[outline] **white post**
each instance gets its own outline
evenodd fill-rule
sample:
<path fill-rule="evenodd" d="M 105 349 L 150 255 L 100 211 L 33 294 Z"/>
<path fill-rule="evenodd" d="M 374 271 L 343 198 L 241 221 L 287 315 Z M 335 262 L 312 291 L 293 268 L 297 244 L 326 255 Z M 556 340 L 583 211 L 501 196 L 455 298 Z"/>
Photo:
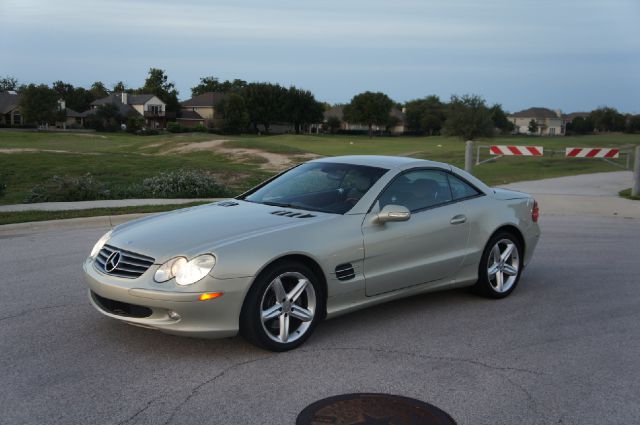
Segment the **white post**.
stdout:
<path fill-rule="evenodd" d="M 466 142 L 465 153 L 465 171 L 471 174 L 472 173 L 473 161 L 473 141 L 470 140 Z"/>
<path fill-rule="evenodd" d="M 633 173 L 634 177 L 634 181 L 631 193 L 632 196 L 640 196 L 640 146 L 636 146 L 635 150 L 634 169 Z"/>

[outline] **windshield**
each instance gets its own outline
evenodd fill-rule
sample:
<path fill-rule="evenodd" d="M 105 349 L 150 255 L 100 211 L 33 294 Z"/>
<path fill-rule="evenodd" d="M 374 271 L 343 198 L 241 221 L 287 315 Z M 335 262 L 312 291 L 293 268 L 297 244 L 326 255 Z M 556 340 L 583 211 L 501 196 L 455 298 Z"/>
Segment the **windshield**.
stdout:
<path fill-rule="evenodd" d="M 301 165 L 285 173 L 241 199 L 251 202 L 283 207 L 297 208 L 307 210 L 343 214 L 350 210 L 380 177 L 388 171 L 381 168 L 349 164 L 313 162 Z"/>

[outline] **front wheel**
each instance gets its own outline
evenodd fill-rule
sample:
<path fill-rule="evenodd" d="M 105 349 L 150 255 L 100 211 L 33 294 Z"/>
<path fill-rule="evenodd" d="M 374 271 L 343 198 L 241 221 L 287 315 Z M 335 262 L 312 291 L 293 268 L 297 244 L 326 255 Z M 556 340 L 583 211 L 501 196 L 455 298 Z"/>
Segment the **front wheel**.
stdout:
<path fill-rule="evenodd" d="M 287 262 L 270 268 L 259 276 L 250 290 L 247 296 L 241 317 L 241 332 L 250 342 L 267 349 L 274 351 L 285 351 L 295 348 L 300 345 L 309 337 L 316 325 L 324 308 L 324 298 L 318 279 L 312 271 L 305 265 L 293 262 Z"/>
<path fill-rule="evenodd" d="M 479 278 L 474 287 L 475 292 L 493 298 L 502 298 L 507 296 L 514 290 L 518 283 L 522 270 L 522 249 L 518 240 L 510 233 L 504 231 L 493 236 L 489 241 L 482 255 L 479 268 Z"/>

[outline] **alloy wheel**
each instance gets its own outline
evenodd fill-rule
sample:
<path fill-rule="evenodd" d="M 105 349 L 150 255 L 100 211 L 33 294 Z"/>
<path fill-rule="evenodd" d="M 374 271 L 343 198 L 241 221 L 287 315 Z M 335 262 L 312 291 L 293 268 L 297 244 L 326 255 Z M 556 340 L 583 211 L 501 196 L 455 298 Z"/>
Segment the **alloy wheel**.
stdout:
<path fill-rule="evenodd" d="M 510 290 L 517 280 L 520 267 L 520 262 L 518 248 L 514 242 L 508 239 L 500 239 L 493 247 L 489 255 L 487 269 L 487 273 L 488 281 L 493 290 L 498 293 L 504 293 Z"/>
<path fill-rule="evenodd" d="M 316 293 L 313 285 L 307 277 L 297 272 L 286 272 L 275 277 L 269 284 L 263 294 L 260 304 L 260 317 L 263 328 L 269 338 L 275 342 L 283 344 L 293 342 L 302 337 L 308 330 L 316 314 Z"/>

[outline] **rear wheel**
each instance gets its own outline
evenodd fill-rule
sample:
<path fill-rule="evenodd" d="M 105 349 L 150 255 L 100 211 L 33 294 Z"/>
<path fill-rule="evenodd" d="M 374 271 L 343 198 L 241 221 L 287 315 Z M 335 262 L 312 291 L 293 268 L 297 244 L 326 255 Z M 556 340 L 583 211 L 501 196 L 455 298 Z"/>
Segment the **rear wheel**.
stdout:
<path fill-rule="evenodd" d="M 473 289 L 478 293 L 493 298 L 503 298 L 510 294 L 518 284 L 522 270 L 522 250 L 519 240 L 512 234 L 508 232 L 500 232 L 493 236 L 489 241 L 486 246 L 481 259 L 479 269 L 479 279 Z"/>
<path fill-rule="evenodd" d="M 241 332 L 250 342 L 273 351 L 285 351 L 295 348 L 303 343 L 313 331 L 319 319 L 324 308 L 324 295 L 318 279 L 312 271 L 303 264 L 295 262 L 284 262 L 268 269 L 257 278 L 247 296 L 241 317 Z"/>

